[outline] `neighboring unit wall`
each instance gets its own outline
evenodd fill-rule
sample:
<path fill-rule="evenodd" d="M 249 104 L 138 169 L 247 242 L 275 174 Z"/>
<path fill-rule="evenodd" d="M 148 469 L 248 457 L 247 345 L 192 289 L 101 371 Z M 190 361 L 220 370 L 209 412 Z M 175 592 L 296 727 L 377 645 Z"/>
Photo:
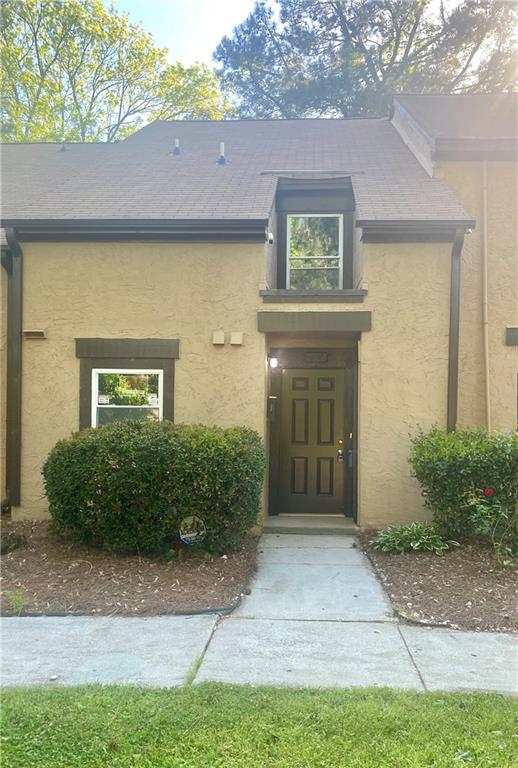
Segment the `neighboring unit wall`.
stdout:
<path fill-rule="evenodd" d="M 235 244 L 79 243 L 40 244 L 22 244 L 24 252 L 24 328 L 45 329 L 47 340 L 23 340 L 22 482 L 21 507 L 13 509 L 13 517 L 44 517 L 48 514 L 41 477 L 42 463 L 56 441 L 79 429 L 79 361 L 75 355 L 75 338 L 180 338 L 180 356 L 175 365 L 175 421 L 225 425 L 245 424 L 264 434 L 265 382 L 265 336 L 256 332 L 256 313 L 259 303 L 258 291 L 264 274 L 264 246 Z M 244 332 L 244 346 L 223 346 L 212 345 L 212 334 L 215 330 Z"/>
<path fill-rule="evenodd" d="M 510 430 L 517 422 L 518 348 L 505 345 L 505 328 L 518 325 L 518 163 L 487 161 L 487 207 L 488 283 L 489 360 L 492 429 Z M 486 425 L 482 308 L 483 175 L 482 162 L 444 162 L 437 165 L 435 175 L 445 179 L 467 211 L 475 218 L 477 223 L 474 232 L 466 237 L 462 256 L 459 378 L 459 425 L 463 427 Z"/>
<path fill-rule="evenodd" d="M 362 334 L 360 355 L 359 452 L 359 524 L 364 528 L 374 528 L 424 517 L 425 513 L 417 482 L 412 476 L 408 460 L 411 446 L 410 440 L 420 429 L 446 425 L 447 395 L 451 244 L 363 244 L 364 276 L 370 290 L 363 308 L 372 310 L 372 331 Z"/>

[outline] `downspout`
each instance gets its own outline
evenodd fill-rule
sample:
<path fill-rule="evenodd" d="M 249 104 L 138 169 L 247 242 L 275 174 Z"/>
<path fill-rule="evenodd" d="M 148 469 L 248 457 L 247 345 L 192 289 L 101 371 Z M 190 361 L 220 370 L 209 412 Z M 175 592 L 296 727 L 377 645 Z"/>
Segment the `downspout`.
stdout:
<path fill-rule="evenodd" d="M 465 229 L 456 229 L 454 238 L 451 256 L 450 305 L 449 345 L 448 358 L 448 381 L 447 404 L 447 428 L 449 432 L 456 428 L 458 412 L 458 382 L 459 360 L 460 312 L 460 290 L 461 268 L 461 256 L 465 233 Z"/>
<path fill-rule="evenodd" d="M 8 277 L 7 310 L 7 347 L 6 418 L 6 501 L 8 508 L 20 505 L 21 426 L 21 398 L 22 334 L 22 269 L 23 254 L 14 229 L 8 227 L 5 231 L 8 248 L 7 254 L 2 260 L 2 267 L 6 269 Z"/>
<path fill-rule="evenodd" d="M 482 313 L 483 335 L 483 359 L 485 391 L 485 409 L 487 430 L 491 431 L 492 426 L 491 411 L 490 376 L 489 351 L 489 326 L 488 303 L 488 236 L 487 195 L 487 162 L 485 159 L 482 163 L 482 259 L 481 267 L 482 271 Z"/>

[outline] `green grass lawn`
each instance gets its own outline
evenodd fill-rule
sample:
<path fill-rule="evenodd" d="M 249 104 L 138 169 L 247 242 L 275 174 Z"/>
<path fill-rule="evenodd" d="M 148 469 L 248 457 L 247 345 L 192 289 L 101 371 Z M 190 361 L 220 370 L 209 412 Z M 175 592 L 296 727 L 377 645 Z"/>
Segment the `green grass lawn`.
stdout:
<path fill-rule="evenodd" d="M 7 768 L 80 768 L 120 766 L 126 768 L 204 767 L 255 768 L 278 766 L 284 768 L 387 768 L 478 766 L 518 766 L 518 701 L 508 697 L 482 694 L 428 694 L 376 689 L 319 691 L 245 687 L 210 684 L 179 689 L 155 690 L 127 687 L 92 687 L 3 691 L 2 702 L 2 767 Z"/>

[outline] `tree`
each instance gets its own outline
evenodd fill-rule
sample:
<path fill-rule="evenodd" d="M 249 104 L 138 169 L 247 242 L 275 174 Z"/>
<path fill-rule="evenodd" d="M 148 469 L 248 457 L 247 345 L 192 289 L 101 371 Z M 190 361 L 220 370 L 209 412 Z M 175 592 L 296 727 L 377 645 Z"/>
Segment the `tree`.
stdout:
<path fill-rule="evenodd" d="M 3 141 L 114 141 L 131 133 L 146 120 L 157 118 L 221 118 L 229 112 L 229 105 L 221 91 L 219 78 L 208 66 L 198 64 L 189 67 L 167 63 L 166 50 L 155 47 L 152 37 L 139 25 L 131 24 L 126 14 L 118 14 L 113 6 L 107 7 L 99 0 L 2 0 L 1 5 L 1 114 Z"/>
<path fill-rule="evenodd" d="M 291 0 L 275 0 L 276 8 L 264 0 L 259 0 L 249 17 L 219 44 L 213 57 L 221 64 L 224 81 L 233 88 L 239 100 L 241 115 L 245 117 L 362 116 L 386 114 L 391 92 L 443 92 L 448 93 L 510 90 L 518 84 L 518 4 L 512 0 Z"/>

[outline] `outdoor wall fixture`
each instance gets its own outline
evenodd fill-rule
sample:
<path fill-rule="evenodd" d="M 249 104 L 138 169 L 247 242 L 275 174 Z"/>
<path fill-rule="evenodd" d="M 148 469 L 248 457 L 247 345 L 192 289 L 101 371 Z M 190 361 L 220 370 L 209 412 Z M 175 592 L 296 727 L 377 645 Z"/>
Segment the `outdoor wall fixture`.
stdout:
<path fill-rule="evenodd" d="M 243 345 L 243 332 L 235 331 L 234 331 L 230 333 L 230 344 L 234 346 L 239 346 Z"/>
<path fill-rule="evenodd" d="M 270 368 L 275 369 L 279 366 L 278 365 L 279 362 L 277 357 L 274 357 L 268 356 L 268 361 Z"/>
<path fill-rule="evenodd" d="M 46 339 L 46 334 L 45 330 L 35 329 L 28 329 L 23 331 L 23 337 L 26 339 Z"/>

